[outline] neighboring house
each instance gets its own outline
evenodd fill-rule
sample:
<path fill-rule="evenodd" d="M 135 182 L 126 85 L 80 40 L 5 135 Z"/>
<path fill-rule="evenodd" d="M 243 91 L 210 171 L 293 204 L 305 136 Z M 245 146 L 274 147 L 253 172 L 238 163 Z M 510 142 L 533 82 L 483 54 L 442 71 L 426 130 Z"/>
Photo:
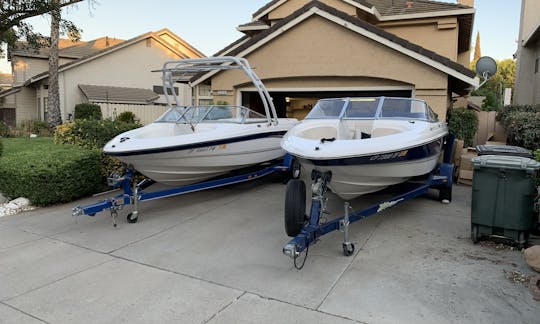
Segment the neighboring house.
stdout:
<path fill-rule="evenodd" d="M 72 43 L 63 39 L 60 44 L 59 57 L 59 85 L 61 114 L 64 121 L 71 119 L 75 105 L 83 102 L 145 104 L 159 101 L 159 92 L 162 88 L 161 74 L 150 71 L 160 69 L 165 61 L 175 59 L 204 57 L 203 54 L 166 28 L 156 32 L 150 32 L 125 41 L 106 37 L 87 42 Z M 0 111 L 14 111 L 16 124 L 27 120 L 47 120 L 48 84 L 48 48 L 37 50 L 20 48 L 9 52 L 13 73 L 13 87 L 0 93 Z M 191 92 L 179 85 L 180 95 L 187 103 L 191 102 Z"/>
<path fill-rule="evenodd" d="M 521 20 L 519 34 L 517 56 L 516 77 L 514 93 L 514 104 L 540 104 L 540 13 L 540 1 L 536 0 L 522 0 Z"/>
<path fill-rule="evenodd" d="M 471 37 L 475 11 L 472 0 L 462 2 L 468 5 L 422 0 L 411 1 L 397 0 L 273 0 L 253 14 L 252 21 L 237 28 L 246 35 L 216 54 L 247 58 L 272 95 L 279 115 L 302 118 L 319 98 L 351 96 L 393 96 L 416 97 L 425 99 L 444 120 L 447 111 L 459 97 L 467 96 L 478 83 L 475 73 L 469 69 Z M 248 80 L 233 71 L 222 71 L 197 76 L 190 81 L 199 88 L 195 93 L 198 103 L 206 103 L 212 100 L 246 105 L 261 110 L 255 90 Z"/>

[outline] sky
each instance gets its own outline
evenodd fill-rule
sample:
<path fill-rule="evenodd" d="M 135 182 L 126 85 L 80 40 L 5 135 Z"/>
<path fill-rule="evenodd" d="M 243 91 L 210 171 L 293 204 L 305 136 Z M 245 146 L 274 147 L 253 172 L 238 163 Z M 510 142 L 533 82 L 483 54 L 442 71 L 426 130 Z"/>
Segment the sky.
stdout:
<path fill-rule="evenodd" d="M 251 15 L 270 0 L 129 0 L 94 0 L 94 5 L 90 7 L 88 0 L 64 10 L 64 18 L 72 21 L 83 30 L 81 40 L 89 40 L 106 36 L 122 39 L 129 39 L 148 32 L 168 28 L 207 56 L 214 54 L 243 35 L 236 30 L 237 26 L 251 21 Z M 521 0 L 475 0 L 476 14 L 472 41 L 474 46 L 477 31 L 480 31 L 482 55 L 491 56 L 497 60 L 511 58 L 516 51 L 520 16 Z M 44 16 L 26 20 L 39 32 L 48 36 L 50 20 Z M 0 63 L 0 73 L 10 73 L 10 67 L 4 58 Z M 452 0 L 443 0 L 447 2 L 456 2 Z"/>

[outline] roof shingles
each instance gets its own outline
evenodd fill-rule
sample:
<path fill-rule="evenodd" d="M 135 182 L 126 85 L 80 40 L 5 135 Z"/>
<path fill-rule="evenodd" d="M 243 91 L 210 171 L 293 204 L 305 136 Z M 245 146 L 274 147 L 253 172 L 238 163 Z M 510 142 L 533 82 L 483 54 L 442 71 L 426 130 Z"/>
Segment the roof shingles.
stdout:
<path fill-rule="evenodd" d="M 81 85 L 78 85 L 80 89 L 90 102 L 105 102 L 120 103 L 143 104 L 148 104 L 159 98 L 159 96 L 151 90 L 147 89 L 108 86 L 86 85 Z"/>

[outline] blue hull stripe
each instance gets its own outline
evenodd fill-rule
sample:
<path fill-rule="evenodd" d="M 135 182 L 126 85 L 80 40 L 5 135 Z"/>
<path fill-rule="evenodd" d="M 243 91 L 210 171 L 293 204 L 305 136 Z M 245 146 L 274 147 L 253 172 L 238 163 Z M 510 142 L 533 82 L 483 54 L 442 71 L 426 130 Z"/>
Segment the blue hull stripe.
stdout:
<path fill-rule="evenodd" d="M 264 138 L 273 137 L 282 137 L 287 131 L 276 131 L 274 132 L 260 133 L 244 136 L 232 138 L 227 138 L 219 140 L 205 142 L 174 146 L 152 149 L 141 150 L 122 152 L 103 152 L 107 155 L 114 156 L 127 156 L 144 155 L 168 152 L 187 150 L 206 147 L 210 146 L 214 146 L 228 144 Z"/>
<path fill-rule="evenodd" d="M 317 160 L 307 159 L 316 166 L 335 166 L 358 165 L 378 164 L 385 163 L 391 163 L 407 161 L 421 160 L 430 157 L 439 155 L 441 153 L 442 139 L 423 145 L 416 147 L 388 153 L 357 157 L 326 160 Z"/>

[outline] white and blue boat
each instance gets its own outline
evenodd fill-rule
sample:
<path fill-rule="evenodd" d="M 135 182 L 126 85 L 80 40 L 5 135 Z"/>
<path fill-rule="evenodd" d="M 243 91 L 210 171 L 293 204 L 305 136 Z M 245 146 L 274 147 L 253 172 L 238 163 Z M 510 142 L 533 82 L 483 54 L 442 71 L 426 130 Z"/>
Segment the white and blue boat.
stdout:
<path fill-rule="evenodd" d="M 304 120 L 289 131 L 283 139 L 281 145 L 286 151 L 297 158 L 305 174 L 309 174 L 314 170 L 322 172 L 331 172 L 332 177 L 328 185 L 332 192 L 344 199 L 349 200 L 365 194 L 381 190 L 389 186 L 403 182 L 413 177 L 430 173 L 436 166 L 442 151 L 443 141 L 448 132 L 446 123 L 439 121 L 437 116 L 423 99 L 377 97 L 375 98 L 341 98 L 320 100 Z"/>
<path fill-rule="evenodd" d="M 163 115 L 154 122 L 144 127 L 123 133 L 105 145 L 103 153 L 116 157 L 156 182 L 174 186 L 182 186 L 207 180 L 237 170 L 281 158 L 285 155 L 285 151 L 279 146 L 283 135 L 297 123 L 297 119 L 278 118 L 270 95 L 260 80 L 253 71 L 246 59 L 231 57 L 213 57 L 215 58 L 188 59 L 166 62 L 163 67 L 163 84 L 169 108 Z M 175 82 L 186 80 L 198 73 L 212 71 L 230 70 L 232 69 L 242 70 L 253 82 L 261 98 L 265 111 L 265 116 L 246 107 L 233 105 L 182 106 L 175 90 Z"/>

